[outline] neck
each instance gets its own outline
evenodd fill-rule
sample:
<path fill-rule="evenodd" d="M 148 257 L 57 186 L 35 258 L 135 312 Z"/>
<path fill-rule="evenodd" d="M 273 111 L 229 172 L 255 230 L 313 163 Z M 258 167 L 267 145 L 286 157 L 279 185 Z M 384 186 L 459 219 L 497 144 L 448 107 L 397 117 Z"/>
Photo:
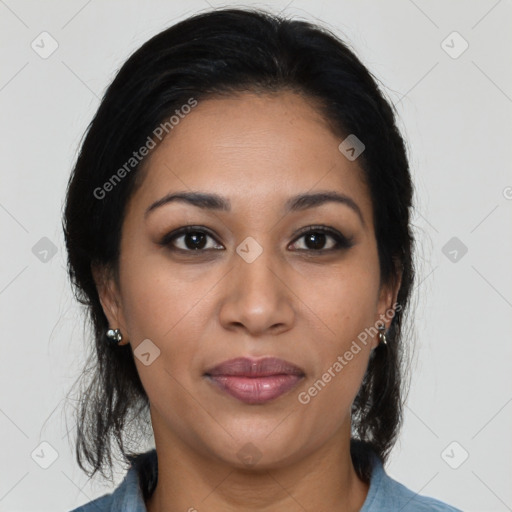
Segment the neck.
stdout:
<path fill-rule="evenodd" d="M 146 505 L 148 512 L 199 511 L 220 512 L 251 511 L 266 512 L 302 512 L 306 510 L 348 512 L 358 512 L 363 505 L 369 486 L 358 478 L 351 460 L 349 439 L 342 443 L 338 437 L 332 439 L 313 453 L 296 463 L 270 470 L 239 469 L 201 455 L 196 451 L 176 440 L 171 443 L 163 442 L 155 435 L 158 458 L 158 482 L 155 490 Z"/>

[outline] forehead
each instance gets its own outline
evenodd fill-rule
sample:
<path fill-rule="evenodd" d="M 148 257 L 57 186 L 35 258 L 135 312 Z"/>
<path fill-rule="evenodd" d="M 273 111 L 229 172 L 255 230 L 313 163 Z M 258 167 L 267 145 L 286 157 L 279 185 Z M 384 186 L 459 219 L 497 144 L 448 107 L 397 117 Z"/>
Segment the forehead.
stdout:
<path fill-rule="evenodd" d="M 205 190 L 230 198 L 233 211 L 244 206 L 267 207 L 272 204 L 285 202 L 288 197 L 316 189 L 337 191 L 353 198 L 368 217 L 371 213 L 371 203 L 358 161 L 349 161 L 337 148 L 343 139 L 333 132 L 313 103 L 294 93 L 283 92 L 276 94 L 263 94 L 244 93 L 233 96 L 203 100 L 188 114 L 182 117 L 156 149 L 152 150 L 145 163 L 144 178 L 138 195 L 140 200 L 147 203 L 173 191 Z"/>

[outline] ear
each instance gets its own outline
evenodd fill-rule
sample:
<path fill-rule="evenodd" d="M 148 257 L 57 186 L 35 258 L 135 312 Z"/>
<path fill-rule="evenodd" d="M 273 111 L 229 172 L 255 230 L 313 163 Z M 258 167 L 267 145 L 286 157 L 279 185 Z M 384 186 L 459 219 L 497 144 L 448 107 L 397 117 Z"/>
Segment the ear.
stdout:
<path fill-rule="evenodd" d="M 382 284 L 380 289 L 375 321 L 376 326 L 379 325 L 384 325 L 387 331 L 390 326 L 395 313 L 397 309 L 397 298 L 400 288 L 402 280 L 402 271 L 397 263 L 397 269 L 400 268 L 396 273 L 394 278 L 388 283 Z M 374 341 L 374 349 L 379 344 L 378 336 Z"/>
<path fill-rule="evenodd" d="M 122 309 L 122 305 L 119 290 L 114 276 L 112 270 L 105 267 L 92 264 L 91 269 L 96 286 L 103 311 L 108 320 L 110 329 L 120 329 L 124 339 L 118 345 L 124 345 L 128 343 L 127 336 L 126 324 Z"/>

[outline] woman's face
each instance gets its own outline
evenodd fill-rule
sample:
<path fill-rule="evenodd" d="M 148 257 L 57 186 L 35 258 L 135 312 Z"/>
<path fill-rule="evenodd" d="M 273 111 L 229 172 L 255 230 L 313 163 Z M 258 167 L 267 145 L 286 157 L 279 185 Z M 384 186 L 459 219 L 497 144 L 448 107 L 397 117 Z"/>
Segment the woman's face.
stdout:
<path fill-rule="evenodd" d="M 371 351 L 379 342 L 374 330 L 365 336 L 365 329 L 377 326 L 394 302 L 394 291 L 380 286 L 379 262 L 372 218 L 372 204 L 357 161 L 349 161 L 338 149 L 341 139 L 333 134 L 315 109 L 298 95 L 284 91 L 276 95 L 249 95 L 201 101 L 148 157 L 145 177 L 128 205 L 122 232 L 118 286 L 101 288 L 102 303 L 112 327 L 119 327 L 133 348 L 139 375 L 149 398 L 156 443 L 175 443 L 202 456 L 232 465 L 255 464 L 272 467 L 295 461 L 350 438 L 350 409 L 365 372 Z M 216 197 L 199 201 L 171 200 L 170 195 L 198 193 Z M 312 200 L 307 197 L 322 193 L 337 194 L 341 200 Z M 192 233 L 174 233 L 186 226 L 193 226 Z"/>

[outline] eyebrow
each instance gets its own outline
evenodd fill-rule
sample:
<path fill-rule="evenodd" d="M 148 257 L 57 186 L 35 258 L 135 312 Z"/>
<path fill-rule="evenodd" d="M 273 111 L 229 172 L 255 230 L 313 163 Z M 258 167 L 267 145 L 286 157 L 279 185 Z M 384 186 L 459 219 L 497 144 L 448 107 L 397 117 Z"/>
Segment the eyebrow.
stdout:
<path fill-rule="evenodd" d="M 146 210 L 144 216 L 146 217 L 153 211 L 160 207 L 173 202 L 182 202 L 206 210 L 231 212 L 231 203 L 228 199 L 216 194 L 200 192 L 177 192 L 175 193 L 170 193 L 151 204 Z M 321 192 L 300 194 L 292 197 L 287 200 L 284 207 L 284 213 L 289 213 L 301 211 L 334 202 L 348 206 L 357 214 L 363 225 L 365 225 L 364 219 L 361 210 L 355 201 L 347 195 L 332 191 L 319 191 Z"/>

